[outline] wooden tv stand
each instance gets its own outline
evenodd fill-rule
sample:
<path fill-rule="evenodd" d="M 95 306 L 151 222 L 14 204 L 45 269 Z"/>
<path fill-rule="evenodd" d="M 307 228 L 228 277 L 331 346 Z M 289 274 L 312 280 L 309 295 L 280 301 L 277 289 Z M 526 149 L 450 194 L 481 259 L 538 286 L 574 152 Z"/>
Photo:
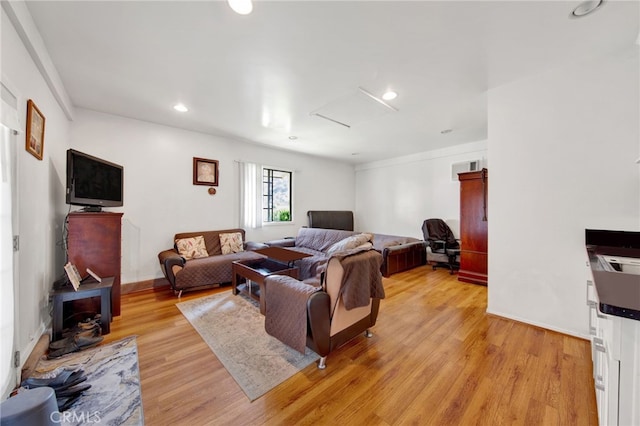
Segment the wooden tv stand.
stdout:
<path fill-rule="evenodd" d="M 120 296 L 121 292 L 121 219 L 124 213 L 102 212 L 73 212 L 68 215 L 67 221 L 68 225 L 68 261 L 74 264 L 82 276 L 88 275 L 85 269 L 89 268 L 101 277 L 114 277 L 111 291 L 111 311 L 113 316 L 119 316 L 121 312 Z M 99 306 L 99 301 L 97 297 L 92 303 L 96 313 Z"/>

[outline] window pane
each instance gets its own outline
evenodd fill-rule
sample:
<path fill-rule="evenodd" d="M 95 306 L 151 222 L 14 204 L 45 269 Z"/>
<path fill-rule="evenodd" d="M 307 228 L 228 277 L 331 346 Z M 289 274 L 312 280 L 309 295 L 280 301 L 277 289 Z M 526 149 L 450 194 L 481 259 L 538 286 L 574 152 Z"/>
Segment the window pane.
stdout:
<path fill-rule="evenodd" d="M 263 171 L 263 222 L 276 222 L 291 221 L 292 216 L 291 211 L 291 194 L 292 172 L 264 168 Z"/>

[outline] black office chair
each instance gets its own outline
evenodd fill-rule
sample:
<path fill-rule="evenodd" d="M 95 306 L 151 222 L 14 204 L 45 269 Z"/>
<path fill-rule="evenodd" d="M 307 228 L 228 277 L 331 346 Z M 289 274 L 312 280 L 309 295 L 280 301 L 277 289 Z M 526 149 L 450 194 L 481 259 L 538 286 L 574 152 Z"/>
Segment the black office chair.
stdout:
<path fill-rule="evenodd" d="M 459 269 L 460 261 L 460 244 L 447 224 L 442 219 L 432 218 L 424 221 L 422 227 L 424 239 L 427 243 L 427 262 L 433 265 L 434 270 L 438 267 L 445 267 L 450 270 L 450 274 Z"/>

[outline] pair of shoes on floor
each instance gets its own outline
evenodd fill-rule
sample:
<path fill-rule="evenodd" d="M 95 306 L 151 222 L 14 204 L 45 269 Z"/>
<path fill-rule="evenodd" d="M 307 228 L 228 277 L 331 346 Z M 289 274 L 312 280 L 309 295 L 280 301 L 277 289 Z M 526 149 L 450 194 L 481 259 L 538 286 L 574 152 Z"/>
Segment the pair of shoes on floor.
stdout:
<path fill-rule="evenodd" d="M 69 333 L 63 334 L 63 338 L 59 340 L 54 341 L 49 344 L 49 352 L 61 349 L 67 346 L 72 340 L 76 340 L 80 337 L 85 338 L 97 338 L 101 336 L 101 327 L 93 327 L 84 329 L 80 328 L 76 329 L 73 333 Z"/>
<path fill-rule="evenodd" d="M 67 410 L 79 399 L 83 392 L 91 388 L 91 384 L 80 384 L 68 388 L 64 390 L 55 391 L 58 408 L 59 411 L 62 412 Z"/>
<path fill-rule="evenodd" d="M 44 378 L 30 377 L 22 381 L 21 387 L 28 389 L 43 387 L 50 387 L 56 391 L 62 391 L 74 386 L 87 380 L 87 378 L 82 369 L 71 370 L 64 369 L 54 377 L 50 378 Z"/>
<path fill-rule="evenodd" d="M 51 342 L 49 347 L 48 359 L 57 358 L 66 354 L 78 351 L 95 346 L 103 340 L 101 336 L 102 330 L 100 321 L 102 316 L 98 314 L 94 317 L 80 322 L 72 328 L 63 332 L 63 338 L 59 340 Z"/>
<path fill-rule="evenodd" d="M 81 394 L 82 393 L 79 393 L 73 396 L 56 398 L 57 403 L 59 412 L 63 412 L 66 411 L 73 406 L 74 403 L 80 398 Z"/>
<path fill-rule="evenodd" d="M 70 377 L 74 372 L 73 370 L 61 369 L 63 370 L 58 371 L 56 375 L 52 377 L 42 378 L 38 378 L 30 377 L 22 381 L 21 386 L 28 389 L 40 387 L 61 387 L 68 381 Z"/>
<path fill-rule="evenodd" d="M 80 397 L 83 392 L 91 388 L 91 384 L 80 384 L 88 380 L 83 370 L 62 370 L 59 374 L 51 378 L 27 378 L 21 384 L 21 388 L 30 389 L 40 387 L 49 387 L 53 389 L 55 393 L 59 412 L 68 410 Z"/>
<path fill-rule="evenodd" d="M 51 343 L 47 357 L 49 359 L 59 358 L 64 355 L 93 347 L 97 345 L 105 339 L 101 336 L 87 336 L 81 333 L 79 333 L 58 341 Z"/>
<path fill-rule="evenodd" d="M 90 318 L 83 321 L 79 322 L 74 327 L 65 330 L 61 333 L 63 338 L 74 336 L 75 334 L 82 333 L 86 335 L 92 335 L 93 337 L 101 335 L 102 330 L 101 321 L 101 314 L 96 314 L 94 318 Z"/>

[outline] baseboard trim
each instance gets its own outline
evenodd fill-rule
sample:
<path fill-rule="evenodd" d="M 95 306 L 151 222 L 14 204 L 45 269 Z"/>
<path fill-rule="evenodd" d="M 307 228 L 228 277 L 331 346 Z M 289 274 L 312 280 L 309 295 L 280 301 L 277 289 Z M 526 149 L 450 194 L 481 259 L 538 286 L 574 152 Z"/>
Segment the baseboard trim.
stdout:
<path fill-rule="evenodd" d="M 127 294 L 135 292 L 143 291 L 151 289 L 156 290 L 164 290 L 170 287 L 169 282 L 164 278 L 158 278 L 156 279 L 146 280 L 137 282 L 122 284 L 121 289 L 121 294 Z"/>
<path fill-rule="evenodd" d="M 31 348 L 29 355 L 23 364 L 21 368 L 21 381 L 31 376 L 35 373 L 35 369 L 37 365 L 39 360 L 44 356 L 48 349 L 50 340 L 51 329 L 47 329 L 42 333 L 40 337 Z"/>
<path fill-rule="evenodd" d="M 515 321 L 526 324 L 556 332 L 567 335 L 586 340 L 590 340 L 590 337 L 588 335 L 584 335 L 568 330 L 552 326 L 548 324 L 532 321 L 516 316 L 505 314 L 501 312 L 498 312 L 487 309 L 486 312 L 487 314 Z"/>
<path fill-rule="evenodd" d="M 21 381 L 30 376 L 35 372 L 35 368 L 38 362 L 46 353 L 49 347 L 51 332 L 51 318 L 45 323 L 41 323 L 36 334 L 40 337 L 37 339 L 32 339 L 28 345 L 21 354 L 20 371 Z"/>

